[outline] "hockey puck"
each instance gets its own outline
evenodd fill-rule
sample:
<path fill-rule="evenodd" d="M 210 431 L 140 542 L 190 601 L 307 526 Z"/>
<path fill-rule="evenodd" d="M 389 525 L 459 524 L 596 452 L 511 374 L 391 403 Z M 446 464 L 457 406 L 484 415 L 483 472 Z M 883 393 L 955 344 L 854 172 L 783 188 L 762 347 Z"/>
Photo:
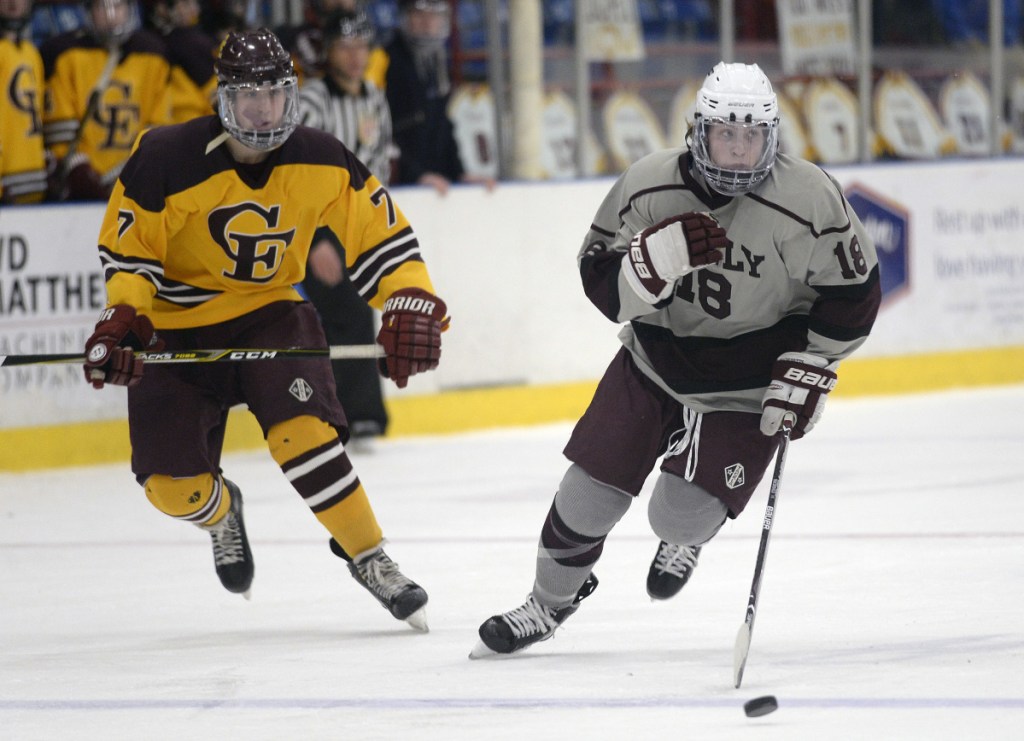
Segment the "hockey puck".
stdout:
<path fill-rule="evenodd" d="M 778 709 L 778 702 L 775 696 L 768 695 L 755 698 L 749 701 L 744 704 L 744 711 L 747 717 L 758 717 L 766 715 Z"/>

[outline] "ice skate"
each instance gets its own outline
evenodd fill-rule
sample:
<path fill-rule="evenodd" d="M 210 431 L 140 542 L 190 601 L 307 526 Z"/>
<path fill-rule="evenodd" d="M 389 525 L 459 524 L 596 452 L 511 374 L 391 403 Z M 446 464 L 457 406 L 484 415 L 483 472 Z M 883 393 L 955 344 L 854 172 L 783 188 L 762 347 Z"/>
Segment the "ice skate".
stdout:
<path fill-rule="evenodd" d="M 332 537 L 330 544 L 333 553 L 346 561 L 353 578 L 372 594 L 396 619 L 406 621 L 412 628 L 425 632 L 429 630 L 425 608 L 428 598 L 424 589 L 401 573 L 398 565 L 391 560 L 380 545 L 353 558 L 348 555 Z"/>
<path fill-rule="evenodd" d="M 537 642 L 551 638 L 559 626 L 578 609 L 579 603 L 593 592 L 598 583 L 597 575 L 590 573 L 571 604 L 562 608 L 552 608 L 540 604 L 531 593 L 523 605 L 503 614 L 494 616 L 485 621 L 479 628 L 480 641 L 470 653 L 469 658 L 475 659 L 506 655 L 520 651 Z"/>
<path fill-rule="evenodd" d="M 666 600 L 677 595 L 693 574 L 701 550 L 701 546 L 680 546 L 661 541 L 656 554 L 650 566 L 646 584 L 647 592 L 652 600 Z"/>
<path fill-rule="evenodd" d="M 247 599 L 251 598 L 250 589 L 254 574 L 254 562 L 246 534 L 242 511 L 243 504 L 240 489 L 233 483 L 224 478 L 223 482 L 229 493 L 231 502 L 228 512 L 215 524 L 201 527 L 210 533 L 216 572 L 223 586 L 232 593 L 240 593 Z"/>

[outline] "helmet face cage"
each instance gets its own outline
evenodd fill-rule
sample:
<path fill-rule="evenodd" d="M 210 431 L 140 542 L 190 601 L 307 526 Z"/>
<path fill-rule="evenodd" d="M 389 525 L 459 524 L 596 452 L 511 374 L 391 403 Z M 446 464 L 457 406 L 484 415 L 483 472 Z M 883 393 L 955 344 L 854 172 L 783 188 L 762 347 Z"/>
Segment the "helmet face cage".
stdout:
<path fill-rule="evenodd" d="M 84 4 L 87 27 L 98 40 L 107 45 L 119 45 L 125 42 L 141 25 L 137 4 L 132 0 L 86 0 Z M 96 24 L 96 13 L 98 9 L 105 20 L 104 26 L 99 28 Z"/>
<path fill-rule="evenodd" d="M 232 137 L 252 149 L 267 151 L 282 145 L 299 124 L 298 83 L 296 76 L 264 84 L 254 83 L 222 84 L 218 86 L 218 109 L 222 124 Z M 267 127 L 253 125 L 250 106 L 269 111 L 273 119 Z M 280 114 L 276 111 L 280 106 Z"/>
<path fill-rule="evenodd" d="M 232 137 L 251 148 L 264 151 L 276 148 L 285 142 L 299 123 L 298 94 L 298 83 L 290 56 L 273 33 L 264 28 L 229 34 L 222 47 L 216 65 L 218 80 L 218 111 L 222 124 Z"/>
<path fill-rule="evenodd" d="M 732 196 L 750 191 L 766 178 L 775 162 L 778 149 L 778 101 L 770 82 L 757 65 L 719 63 L 707 77 L 698 93 L 691 150 L 696 167 L 711 187 L 719 193 Z M 716 132 L 762 146 L 756 161 L 738 166 L 734 163 L 717 163 L 712 155 L 712 137 Z"/>
<path fill-rule="evenodd" d="M 767 177 L 775 161 L 778 148 L 778 119 L 767 122 L 739 122 L 719 117 L 697 116 L 693 137 L 692 154 L 697 168 L 711 187 L 723 195 L 734 196 L 750 191 Z M 750 167 L 734 168 L 717 165 L 711 155 L 711 138 L 716 126 L 729 127 L 731 135 L 739 139 L 763 143 L 758 159 Z"/>

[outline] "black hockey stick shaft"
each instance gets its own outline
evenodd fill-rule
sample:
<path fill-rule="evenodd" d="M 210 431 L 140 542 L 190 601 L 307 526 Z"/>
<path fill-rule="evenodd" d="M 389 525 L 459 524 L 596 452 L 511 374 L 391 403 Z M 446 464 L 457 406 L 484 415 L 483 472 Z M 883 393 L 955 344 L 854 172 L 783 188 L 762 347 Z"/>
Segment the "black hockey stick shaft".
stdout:
<path fill-rule="evenodd" d="M 361 345 L 338 345 L 320 349 L 290 348 L 237 348 L 150 352 L 137 352 L 136 355 L 148 363 L 197 363 L 300 359 L 324 357 L 334 360 L 355 359 L 370 359 L 383 357 L 384 351 L 378 344 Z M 47 364 L 65 364 L 84 363 L 86 356 L 79 354 L 39 354 L 35 355 L 0 355 L 0 367 Z"/>
<path fill-rule="evenodd" d="M 737 634 L 734 649 L 734 687 L 738 689 L 741 684 L 748 656 L 766 558 L 777 506 L 780 484 L 785 464 L 793 421 L 787 416 L 783 422 L 775 466 L 768 497 L 754 573 L 744 621 Z"/>

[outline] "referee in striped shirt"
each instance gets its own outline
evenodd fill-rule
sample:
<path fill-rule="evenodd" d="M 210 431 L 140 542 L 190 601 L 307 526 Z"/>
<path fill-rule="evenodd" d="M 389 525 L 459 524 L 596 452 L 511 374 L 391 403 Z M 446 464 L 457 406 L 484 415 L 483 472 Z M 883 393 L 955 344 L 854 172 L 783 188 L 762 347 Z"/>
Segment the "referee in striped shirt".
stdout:
<path fill-rule="evenodd" d="M 392 159 L 398 154 L 392 138 L 392 121 L 385 93 L 364 78 L 375 33 L 372 23 L 363 10 L 339 10 L 329 15 L 323 26 L 323 77 L 306 82 L 300 92 L 300 123 L 331 133 L 345 144 L 384 185 L 390 181 Z M 374 313 L 344 275 L 343 247 L 332 232 L 322 228 L 316 233 L 310 253 L 303 289 L 319 313 L 330 344 L 367 344 L 375 342 Z M 370 439 L 384 434 L 388 422 L 376 360 L 358 361 L 333 361 L 338 397 L 347 416 L 351 437 L 347 447 L 350 452 L 367 452 L 370 448 Z"/>

